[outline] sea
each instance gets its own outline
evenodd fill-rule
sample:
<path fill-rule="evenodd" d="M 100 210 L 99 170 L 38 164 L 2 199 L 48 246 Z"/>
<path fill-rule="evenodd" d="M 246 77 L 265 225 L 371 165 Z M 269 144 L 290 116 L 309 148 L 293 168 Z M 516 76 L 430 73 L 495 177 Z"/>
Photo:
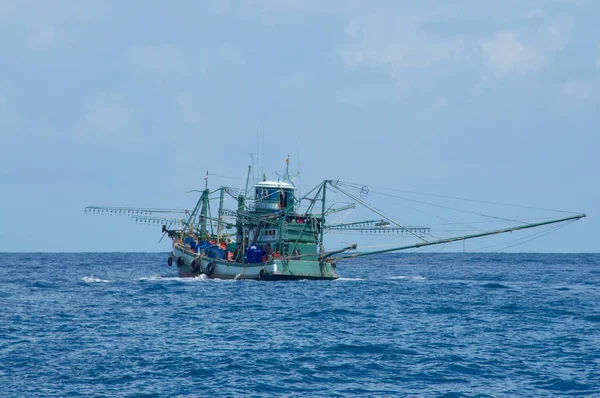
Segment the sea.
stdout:
<path fill-rule="evenodd" d="M 272 282 L 211 280 L 203 277 L 179 279 L 175 268 L 167 266 L 167 253 L 13 253 L 0 255 L 0 397 L 436 397 L 531 397 L 600 396 L 600 254 L 401 253 L 349 260 L 338 264 L 338 281 L 294 281 Z"/>

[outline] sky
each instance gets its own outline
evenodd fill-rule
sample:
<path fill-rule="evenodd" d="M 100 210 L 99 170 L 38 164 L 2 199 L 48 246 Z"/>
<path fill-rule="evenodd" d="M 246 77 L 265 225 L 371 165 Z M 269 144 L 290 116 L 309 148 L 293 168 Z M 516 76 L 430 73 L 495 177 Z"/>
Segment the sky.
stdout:
<path fill-rule="evenodd" d="M 211 186 L 230 185 L 241 187 L 259 136 L 265 173 L 270 177 L 285 167 L 285 157 L 290 154 L 292 169 L 299 170 L 298 184 L 303 190 L 328 178 L 372 185 L 587 213 L 587 218 L 552 234 L 512 250 L 541 252 L 600 252 L 599 124 L 600 120 L 600 2 L 589 0 L 419 1 L 280 1 L 270 0 L 145 2 L 99 1 L 0 1 L 0 252 L 168 251 L 168 242 L 159 243 L 160 227 L 140 226 L 125 218 L 87 216 L 83 207 L 90 205 L 191 208 L 198 197 L 188 191 L 202 188 L 207 169 Z"/>

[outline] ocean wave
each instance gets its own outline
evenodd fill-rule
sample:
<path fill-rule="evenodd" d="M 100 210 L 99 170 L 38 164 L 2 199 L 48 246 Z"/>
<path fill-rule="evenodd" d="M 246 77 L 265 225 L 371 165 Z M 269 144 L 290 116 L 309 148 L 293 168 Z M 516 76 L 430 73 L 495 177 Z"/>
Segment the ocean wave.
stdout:
<path fill-rule="evenodd" d="M 498 283 L 488 283 L 481 285 L 481 287 L 489 289 L 509 289 L 509 287 L 505 285 Z"/>
<path fill-rule="evenodd" d="M 229 279 L 211 278 L 204 274 L 200 274 L 200 275 L 193 277 L 164 276 L 156 275 L 145 277 L 138 278 L 139 281 L 158 282 L 168 281 L 169 282 L 173 281 L 185 283 L 202 282 L 235 282 L 244 281 L 244 279 Z"/>
<path fill-rule="evenodd" d="M 201 391 L 208 396 L 348 396 L 599 396 L 594 370 L 600 312 L 592 303 L 600 302 L 600 255 L 476 255 L 478 260 L 466 263 L 464 253 L 382 255 L 381 259 L 364 257 L 338 265 L 342 282 L 303 280 L 277 283 L 179 277 L 176 268 L 165 266 L 166 253 L 140 254 L 123 253 L 43 254 L 47 265 L 38 269 L 22 263 L 20 254 L 0 254 L 0 296 L 3 312 L 0 323 L 5 355 L 0 362 L 0 383 L 3 397 L 91 395 L 112 396 L 118 391 L 160 396 L 188 396 Z M 517 265 L 522 258 L 544 258 L 543 264 Z M 490 258 L 505 258 L 505 264 L 486 260 Z"/>
<path fill-rule="evenodd" d="M 397 276 L 393 276 L 387 279 L 395 280 L 399 280 L 416 281 L 422 281 L 426 279 L 425 277 L 417 275 L 416 276 L 412 276 L 401 275 Z"/>
<path fill-rule="evenodd" d="M 582 318 L 585 320 L 591 322 L 600 322 L 600 315 L 589 315 Z"/>
<path fill-rule="evenodd" d="M 85 276 L 81 278 L 82 281 L 86 283 L 108 283 L 112 281 L 108 280 L 107 280 L 92 276 Z"/>
<path fill-rule="evenodd" d="M 37 288 L 54 288 L 58 285 L 56 283 L 51 281 L 45 280 L 38 280 L 32 282 L 31 286 Z"/>
<path fill-rule="evenodd" d="M 156 282 L 170 282 L 174 281 L 179 282 L 195 282 L 209 280 L 207 276 L 203 274 L 193 277 L 185 277 L 187 278 L 176 276 L 166 276 L 154 275 L 143 277 L 138 278 L 139 281 Z"/>

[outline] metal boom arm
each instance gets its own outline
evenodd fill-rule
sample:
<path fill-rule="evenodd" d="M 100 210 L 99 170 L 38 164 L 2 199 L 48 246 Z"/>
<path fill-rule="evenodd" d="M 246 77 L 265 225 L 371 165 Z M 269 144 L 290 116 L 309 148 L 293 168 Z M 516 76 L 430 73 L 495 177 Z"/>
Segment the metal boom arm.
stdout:
<path fill-rule="evenodd" d="M 580 214 L 574 216 L 537 223 L 491 231 L 482 233 L 461 236 L 443 239 L 427 242 L 418 243 L 411 245 L 392 248 L 369 252 L 359 253 L 337 257 L 336 259 L 342 259 L 359 257 L 363 256 L 410 249 L 458 241 L 471 239 L 521 230 L 568 221 L 574 221 L 587 216 L 584 214 Z"/>

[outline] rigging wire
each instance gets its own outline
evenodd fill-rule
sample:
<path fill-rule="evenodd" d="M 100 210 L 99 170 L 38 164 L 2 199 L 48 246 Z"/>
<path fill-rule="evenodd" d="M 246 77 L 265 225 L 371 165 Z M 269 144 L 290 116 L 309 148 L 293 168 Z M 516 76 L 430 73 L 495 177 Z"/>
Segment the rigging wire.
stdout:
<path fill-rule="evenodd" d="M 552 226 L 548 226 L 540 231 L 535 232 L 535 231 L 515 239 L 476 248 L 475 251 L 485 251 L 492 248 L 501 247 L 508 244 L 512 245 L 513 244 L 517 245 L 522 243 L 517 242 L 523 242 L 531 237 L 535 237 L 543 235 L 547 233 L 547 231 L 553 231 L 561 228 L 566 225 L 567 222 L 564 222 L 557 225 Z M 497 251 L 503 250 L 502 248 Z M 489 251 L 493 252 L 494 250 Z"/>
<path fill-rule="evenodd" d="M 352 214 L 354 209 L 349 209 L 347 210 L 342 212 L 339 216 L 330 226 L 334 225 L 341 224 Z"/>
<path fill-rule="evenodd" d="M 553 209 L 519 205 L 497 202 L 464 198 L 434 194 L 420 192 L 407 190 L 403 190 L 383 187 L 372 186 L 372 188 L 380 189 L 398 192 L 401 192 L 419 195 L 429 196 L 447 199 L 451 199 L 479 203 L 490 204 L 509 207 L 513 207 L 526 209 L 539 210 L 549 211 L 568 214 L 580 214 L 576 212 L 572 212 L 561 210 Z M 364 184 L 361 184 L 349 182 L 340 182 L 340 183 L 352 185 L 359 189 L 365 186 Z"/>
<path fill-rule="evenodd" d="M 469 221 L 469 224 L 484 224 L 497 223 L 504 222 L 504 220 L 487 220 L 485 221 Z M 541 221 L 552 220 L 552 218 L 550 217 L 540 217 L 536 218 L 525 218 L 520 221 Z M 455 223 L 442 223 L 440 224 L 427 224 L 431 227 L 438 226 L 442 226 L 455 225 Z"/>
<path fill-rule="evenodd" d="M 443 221 L 451 221 L 445 225 L 463 225 L 469 227 L 473 230 L 481 232 L 485 232 L 484 230 L 480 229 L 468 224 L 465 222 L 456 221 L 449 219 L 443 217 L 411 206 L 406 206 L 406 208 L 425 214 L 439 219 Z M 438 238 L 437 237 L 430 233 L 428 235 L 434 238 Z M 442 225 L 444 224 L 439 224 Z"/>
<path fill-rule="evenodd" d="M 211 173 L 207 174 L 210 176 L 212 176 L 226 179 L 239 180 L 241 179 L 239 177 L 227 176 Z"/>
<path fill-rule="evenodd" d="M 392 222 L 401 228 L 405 228 L 400 222 L 389 216 L 385 215 L 382 211 L 377 209 L 369 204 L 359 199 L 344 191 L 340 188 L 330 183 L 331 187 L 346 195 L 360 204 L 366 207 L 372 211 L 387 219 L 387 220 Z M 406 229 L 407 232 L 412 234 L 423 241 L 427 242 L 425 239 L 411 232 L 410 229 Z"/>
<path fill-rule="evenodd" d="M 502 247 L 499 249 L 494 250 L 491 252 L 497 252 L 521 245 L 534 240 L 542 237 L 548 234 L 563 228 L 567 226 L 576 221 L 577 220 L 571 220 L 548 229 L 520 238 L 511 242 L 505 242 L 502 244 L 515 243 L 508 246 Z M 485 250 L 494 247 L 500 246 L 500 244 L 497 244 L 478 249 L 480 250 Z"/>
<path fill-rule="evenodd" d="M 512 220 L 508 219 L 476 213 L 448 207 L 415 200 L 375 191 L 369 191 L 374 193 L 397 198 L 405 200 L 419 203 L 448 209 L 456 211 L 464 212 L 496 219 L 526 224 L 528 224 L 521 221 Z M 428 215 L 439 219 L 445 221 L 450 221 L 454 224 L 463 225 L 469 227 L 473 230 L 482 232 L 486 232 L 467 223 L 451 220 L 435 214 L 428 212 L 424 210 L 408 206 L 408 208 Z M 436 236 L 430 233 L 428 235 L 436 239 Z M 353 189 L 358 189 L 358 187 L 354 185 Z M 362 192 L 364 187 L 362 185 L 360 188 Z"/>
<path fill-rule="evenodd" d="M 506 218 L 489 215 L 483 213 L 479 213 L 450 207 L 417 200 L 415 199 L 411 199 L 381 192 L 373 191 L 371 189 L 370 193 L 371 192 L 385 196 L 396 198 L 408 201 L 426 205 L 437 207 L 460 212 L 477 215 L 483 217 L 513 222 L 527 225 L 528 223 L 519 220 L 515 220 Z"/>
<path fill-rule="evenodd" d="M 444 248 L 456 242 L 447 242 L 442 244 L 433 246 L 423 247 L 415 250 L 414 252 L 421 253 L 427 252 L 431 253 L 432 252 L 438 252 L 440 251 Z"/>

